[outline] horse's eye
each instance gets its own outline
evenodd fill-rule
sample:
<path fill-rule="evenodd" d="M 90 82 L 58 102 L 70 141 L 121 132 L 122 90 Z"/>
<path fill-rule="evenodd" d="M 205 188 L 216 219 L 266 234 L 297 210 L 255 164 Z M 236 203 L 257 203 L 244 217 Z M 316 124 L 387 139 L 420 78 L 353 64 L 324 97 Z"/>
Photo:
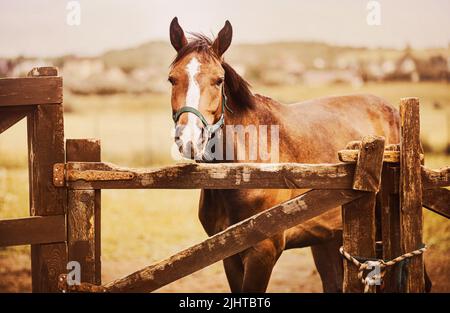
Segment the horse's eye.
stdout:
<path fill-rule="evenodd" d="M 169 75 L 168 80 L 172 85 L 175 85 L 176 83 L 176 79 L 174 77 L 170 76 Z"/>
<path fill-rule="evenodd" d="M 224 78 L 221 77 L 216 80 L 216 85 L 219 86 L 223 83 L 224 79 Z"/>

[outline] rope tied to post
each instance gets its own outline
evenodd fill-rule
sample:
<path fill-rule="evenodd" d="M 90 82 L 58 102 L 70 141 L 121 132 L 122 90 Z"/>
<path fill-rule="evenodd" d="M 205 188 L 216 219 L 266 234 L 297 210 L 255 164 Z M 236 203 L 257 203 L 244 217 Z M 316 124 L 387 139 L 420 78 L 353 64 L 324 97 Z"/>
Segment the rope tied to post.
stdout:
<path fill-rule="evenodd" d="M 391 260 L 387 261 L 382 259 L 370 258 L 365 258 L 353 256 L 344 250 L 343 246 L 340 247 L 339 252 L 347 261 L 351 262 L 358 267 L 358 278 L 364 286 L 364 293 L 368 293 L 370 290 L 370 288 L 376 285 L 380 285 L 384 277 L 386 267 L 392 266 L 398 263 L 401 263 L 406 260 L 415 256 L 423 254 L 428 248 L 425 244 L 422 247 L 413 251 L 406 253 Z M 372 270 L 375 270 L 375 274 L 371 274 Z"/>

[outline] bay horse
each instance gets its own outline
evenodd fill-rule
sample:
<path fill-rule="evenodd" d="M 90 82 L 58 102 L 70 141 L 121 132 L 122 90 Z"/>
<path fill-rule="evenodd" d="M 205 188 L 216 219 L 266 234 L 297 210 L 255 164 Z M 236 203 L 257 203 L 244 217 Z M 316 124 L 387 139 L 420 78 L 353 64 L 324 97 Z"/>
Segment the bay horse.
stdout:
<path fill-rule="evenodd" d="M 193 38 L 188 41 L 175 16 L 170 25 L 170 41 L 177 54 L 171 66 L 168 80 L 172 85 L 171 101 L 173 117 L 176 125 L 175 140 L 181 153 L 184 157 L 201 161 L 210 137 L 204 133 L 214 133 L 224 125 L 279 125 L 279 162 L 318 163 L 332 163 L 337 161 L 337 152 L 349 142 L 371 134 L 385 137 L 386 144 L 399 142 L 399 113 L 382 98 L 371 95 L 354 95 L 326 97 L 287 105 L 251 92 L 249 84 L 224 60 L 223 55 L 232 42 L 232 26 L 227 20 L 214 42 L 203 35 L 192 34 Z M 265 292 L 274 266 L 284 249 L 311 247 L 313 256 L 325 292 L 342 292 L 343 271 L 342 260 L 338 251 L 342 243 L 342 231 L 341 208 L 337 207 L 319 216 L 267 239 L 244 251 L 223 260 L 226 276 L 232 292 Z M 267 190 L 250 189 L 244 190 L 214 190 L 202 189 L 199 203 L 199 218 L 207 234 L 211 236 L 242 220 L 307 191 L 291 189 Z M 227 142 L 225 135 L 225 146 L 238 144 Z M 247 158 L 236 162 L 249 162 Z M 252 162 L 263 162 L 259 158 Z"/>

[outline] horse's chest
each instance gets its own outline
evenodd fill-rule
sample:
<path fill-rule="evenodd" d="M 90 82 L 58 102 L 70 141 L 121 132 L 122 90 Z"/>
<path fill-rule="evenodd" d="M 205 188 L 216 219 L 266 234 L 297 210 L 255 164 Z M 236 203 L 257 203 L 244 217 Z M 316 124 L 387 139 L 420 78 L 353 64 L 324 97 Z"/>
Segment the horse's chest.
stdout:
<path fill-rule="evenodd" d="M 247 189 L 239 190 L 208 190 L 202 190 L 199 209 L 199 217 L 202 224 L 206 231 L 209 235 L 214 234 L 225 229 L 231 225 L 269 208 L 290 198 L 292 193 L 290 190 Z"/>

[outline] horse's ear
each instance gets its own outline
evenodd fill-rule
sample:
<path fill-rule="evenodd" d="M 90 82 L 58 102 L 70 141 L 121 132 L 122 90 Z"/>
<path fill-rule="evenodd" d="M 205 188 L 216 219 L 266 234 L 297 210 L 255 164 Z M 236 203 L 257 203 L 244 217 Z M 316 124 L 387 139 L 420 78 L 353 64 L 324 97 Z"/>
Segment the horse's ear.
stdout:
<path fill-rule="evenodd" d="M 183 30 L 179 24 L 178 21 L 177 17 L 174 17 L 170 25 L 170 40 L 173 47 L 174 47 L 177 52 L 181 50 L 188 43 Z"/>
<path fill-rule="evenodd" d="M 224 52 L 228 49 L 231 43 L 232 39 L 232 28 L 231 24 L 227 19 L 224 26 L 219 33 L 218 36 L 212 45 L 213 50 L 215 51 L 218 56 L 222 56 Z"/>

